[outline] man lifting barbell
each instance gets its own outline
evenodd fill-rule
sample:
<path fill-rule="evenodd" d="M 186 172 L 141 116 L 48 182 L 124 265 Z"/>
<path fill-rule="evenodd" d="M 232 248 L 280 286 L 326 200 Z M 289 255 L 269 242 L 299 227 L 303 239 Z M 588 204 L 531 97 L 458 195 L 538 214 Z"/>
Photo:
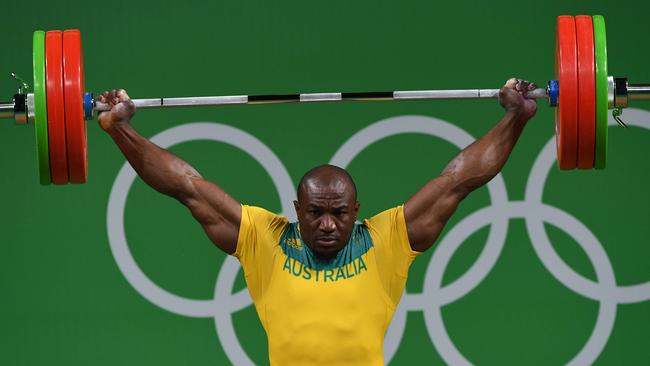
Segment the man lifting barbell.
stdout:
<path fill-rule="evenodd" d="M 527 122 L 536 112 L 536 101 L 527 97 L 527 92 L 535 89 L 535 84 L 511 78 L 499 92 L 499 101 L 506 111 L 501 121 L 485 135 L 464 149 L 449 163 L 440 176 L 428 182 L 404 204 L 387 210 L 359 224 L 357 220 L 359 205 L 355 183 L 344 169 L 330 165 L 317 166 L 303 176 L 298 187 L 298 199 L 294 201 L 298 222 L 294 223 L 261 208 L 241 204 L 212 182 L 204 180 L 198 172 L 182 159 L 150 142 L 135 131 L 130 122 L 137 108 L 123 89 L 103 93 L 97 100 L 109 105 L 111 110 L 99 114 L 99 124 L 112 138 L 143 181 L 159 192 L 174 198 L 186 206 L 216 246 L 240 261 L 249 291 L 268 338 L 271 365 L 383 365 L 383 338 L 403 292 L 410 264 L 418 254 L 430 248 L 461 201 L 471 192 L 487 183 L 501 171 Z"/>
<path fill-rule="evenodd" d="M 583 169 L 604 169 L 606 165 L 608 138 L 608 110 L 613 109 L 612 116 L 620 125 L 625 126 L 620 116 L 631 100 L 650 100 L 650 84 L 629 84 L 627 78 L 608 76 L 606 37 L 604 18 L 599 15 L 557 16 L 555 40 L 555 77 L 547 82 L 547 87 L 529 90 L 526 98 L 546 98 L 550 106 L 555 108 L 555 129 L 558 167 L 562 170 Z M 10 102 L 0 102 L 0 119 L 10 118 L 21 124 L 33 123 L 35 127 L 39 182 L 44 185 L 54 184 L 85 183 L 87 179 L 87 154 L 86 121 L 94 119 L 94 113 L 108 111 L 112 106 L 94 98 L 92 93 L 85 91 L 81 37 L 80 30 L 70 29 L 63 31 L 34 31 L 33 38 L 34 93 L 24 93 L 27 84 L 14 74 L 20 86 L 18 92 Z M 407 90 L 352 92 L 327 92 L 255 95 L 235 95 L 145 98 L 130 100 L 138 109 L 178 107 L 290 103 L 369 101 L 389 101 L 498 98 L 500 89 L 453 89 L 449 90 Z"/>

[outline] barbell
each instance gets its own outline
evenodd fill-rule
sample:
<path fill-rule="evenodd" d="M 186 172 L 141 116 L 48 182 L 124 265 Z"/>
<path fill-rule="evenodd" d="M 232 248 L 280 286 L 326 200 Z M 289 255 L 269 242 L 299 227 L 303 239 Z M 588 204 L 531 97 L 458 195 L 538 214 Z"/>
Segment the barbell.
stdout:
<path fill-rule="evenodd" d="M 624 125 L 619 116 L 630 100 L 650 100 L 650 84 L 629 84 L 627 78 L 608 76 L 605 19 L 601 15 L 590 16 L 582 15 L 574 16 L 562 15 L 557 18 L 555 38 L 555 67 L 554 78 L 548 82 L 545 88 L 539 88 L 527 93 L 530 98 L 546 98 L 550 106 L 555 107 L 555 123 L 558 164 L 560 169 L 604 169 L 606 165 L 608 136 L 608 110 L 613 109 L 614 118 Z M 10 102 L 0 102 L 0 118 L 10 118 L 21 124 L 34 123 L 40 183 L 44 185 L 54 184 L 83 183 L 87 181 L 87 152 L 86 121 L 94 118 L 95 113 L 111 109 L 108 105 L 95 100 L 92 93 L 85 92 L 84 67 L 80 30 L 35 31 L 33 35 L 33 93 L 27 93 L 28 84 L 13 74 L 20 83 L 19 89 Z M 345 92 L 266 95 L 243 95 L 132 99 L 138 109 L 199 106 L 212 106 L 246 104 L 268 104 L 301 102 L 377 101 L 498 98 L 499 89 L 464 89 L 460 90 L 428 90 L 377 92 Z"/>

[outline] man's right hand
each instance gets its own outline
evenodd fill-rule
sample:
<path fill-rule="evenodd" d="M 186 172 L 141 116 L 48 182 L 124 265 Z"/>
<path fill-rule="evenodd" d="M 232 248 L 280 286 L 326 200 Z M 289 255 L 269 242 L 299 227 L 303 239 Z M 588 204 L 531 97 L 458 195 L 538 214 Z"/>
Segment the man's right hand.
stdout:
<path fill-rule="evenodd" d="M 506 83 L 501 89 L 499 93 L 499 101 L 504 108 L 509 112 L 513 112 L 525 120 L 532 118 L 535 114 L 537 109 L 537 105 L 535 100 L 527 96 L 528 92 L 533 90 L 538 86 L 526 80 L 511 78 Z"/>
<path fill-rule="evenodd" d="M 100 112 L 98 116 L 99 124 L 104 131 L 108 131 L 113 128 L 121 124 L 129 124 L 132 117 L 135 113 L 136 109 L 135 105 L 131 100 L 125 90 L 121 89 L 103 92 L 97 99 L 98 101 L 107 104 L 112 108 L 108 111 Z"/>

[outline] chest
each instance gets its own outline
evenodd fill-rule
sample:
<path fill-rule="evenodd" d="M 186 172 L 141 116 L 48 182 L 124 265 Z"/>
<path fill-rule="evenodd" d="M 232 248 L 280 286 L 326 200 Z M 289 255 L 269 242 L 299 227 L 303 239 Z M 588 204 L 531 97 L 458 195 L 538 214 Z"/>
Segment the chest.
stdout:
<path fill-rule="evenodd" d="M 324 349 L 331 350 L 332 356 L 345 354 L 354 359 L 364 359 L 372 355 L 380 357 L 382 340 L 391 317 L 393 310 L 388 302 L 378 276 L 374 252 L 370 251 L 352 261 L 333 268 L 317 269 L 309 268 L 299 261 L 285 255 L 278 255 L 274 263 L 274 271 L 260 307 L 260 317 L 269 336 L 269 347 L 276 354 L 288 352 L 295 357 L 302 355 L 307 358 L 317 354 L 325 357 Z"/>
<path fill-rule="evenodd" d="M 312 268 L 307 264 L 281 253 L 276 256 L 273 264 L 274 270 L 268 289 L 268 293 L 277 300 L 283 302 L 311 302 L 317 299 L 334 298 L 348 305 L 353 306 L 362 299 L 369 300 L 369 295 L 373 300 L 377 294 L 381 293 L 381 284 L 378 277 L 376 261 L 372 251 L 340 264 L 324 268 Z"/>

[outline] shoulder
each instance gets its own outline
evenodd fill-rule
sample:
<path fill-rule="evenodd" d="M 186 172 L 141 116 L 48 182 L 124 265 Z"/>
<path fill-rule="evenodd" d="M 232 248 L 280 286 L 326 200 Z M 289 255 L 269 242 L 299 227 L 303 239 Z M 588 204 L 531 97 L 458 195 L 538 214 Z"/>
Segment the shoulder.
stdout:
<path fill-rule="evenodd" d="M 408 237 L 407 225 L 404 215 L 404 206 L 400 205 L 381 212 L 367 220 L 364 220 L 364 224 L 368 229 L 370 235 L 376 247 L 380 248 L 385 247 L 389 247 L 400 251 L 406 253 L 409 257 L 413 257 L 419 253 L 412 250 Z"/>
<path fill-rule="evenodd" d="M 362 223 L 372 231 L 381 230 L 396 224 L 401 224 L 405 225 L 404 212 L 403 205 L 399 205 L 383 211 L 375 215 L 368 219 L 363 220 L 365 221 Z"/>
<path fill-rule="evenodd" d="M 282 216 L 260 207 L 246 205 L 242 205 L 242 212 L 236 250 L 234 256 L 240 259 L 255 257 L 263 248 L 272 246 L 278 243 L 280 237 L 288 225 L 288 220 Z"/>
<path fill-rule="evenodd" d="M 242 205 L 242 215 L 240 227 L 245 228 L 250 227 L 256 230 L 267 230 L 274 231 L 283 230 L 289 223 L 288 219 L 285 217 L 272 212 L 266 209 L 256 206 Z"/>
<path fill-rule="evenodd" d="M 256 206 L 242 204 L 242 215 L 246 215 L 249 218 L 255 220 L 274 220 L 283 221 L 288 223 L 288 221 L 285 217 L 272 212 L 264 208 Z"/>

